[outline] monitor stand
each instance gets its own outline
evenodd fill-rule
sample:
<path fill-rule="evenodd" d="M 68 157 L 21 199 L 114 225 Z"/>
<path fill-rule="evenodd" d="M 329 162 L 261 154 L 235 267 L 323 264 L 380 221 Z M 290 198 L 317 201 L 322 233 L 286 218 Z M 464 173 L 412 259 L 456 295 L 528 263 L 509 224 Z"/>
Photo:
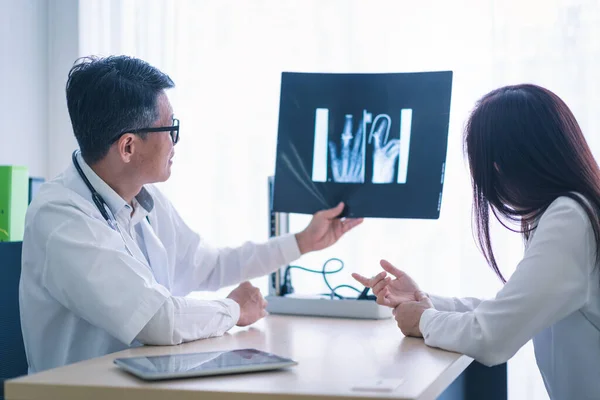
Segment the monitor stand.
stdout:
<path fill-rule="evenodd" d="M 389 307 L 381 306 L 372 300 L 340 299 L 317 295 L 311 296 L 303 296 L 292 294 L 284 294 L 283 286 L 288 283 L 283 281 L 284 273 L 287 266 L 283 266 L 269 276 L 269 295 L 264 298 L 268 301 L 267 311 L 272 314 L 278 314 L 312 316 L 364 319 L 384 319 L 392 317 L 392 311 Z M 274 181 L 273 177 L 269 177 L 269 223 L 270 237 L 280 236 L 289 232 L 289 215 L 285 213 L 276 213 L 272 209 Z"/>

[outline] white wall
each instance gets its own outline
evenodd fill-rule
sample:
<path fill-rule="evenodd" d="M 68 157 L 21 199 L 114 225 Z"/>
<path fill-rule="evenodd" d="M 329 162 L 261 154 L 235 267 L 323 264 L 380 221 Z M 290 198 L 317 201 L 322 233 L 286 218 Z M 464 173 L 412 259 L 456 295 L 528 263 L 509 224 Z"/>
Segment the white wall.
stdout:
<path fill-rule="evenodd" d="M 48 114 L 47 102 L 48 98 L 48 48 L 47 44 L 48 22 L 48 0 L 0 0 L 0 53 L 2 57 L 0 65 L 0 164 L 24 165 L 28 167 L 31 175 L 47 177 L 47 162 L 48 132 L 47 128 Z"/>
<path fill-rule="evenodd" d="M 70 163 L 72 151 L 78 147 L 73 134 L 66 103 L 65 87 L 68 73 L 74 62 L 79 56 L 79 0 L 50 0 L 48 8 L 48 61 L 48 108 L 49 112 L 48 125 L 48 131 L 49 139 L 47 152 L 48 156 L 47 171 L 48 177 L 52 178 L 62 172 Z"/>

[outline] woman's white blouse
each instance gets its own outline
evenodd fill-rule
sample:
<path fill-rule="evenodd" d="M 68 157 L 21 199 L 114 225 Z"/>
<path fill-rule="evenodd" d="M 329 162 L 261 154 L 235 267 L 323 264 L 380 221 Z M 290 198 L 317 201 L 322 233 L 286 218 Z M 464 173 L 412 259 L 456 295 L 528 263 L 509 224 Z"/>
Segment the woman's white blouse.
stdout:
<path fill-rule="evenodd" d="M 528 340 L 533 339 L 537 362 L 551 399 L 600 399 L 600 278 L 596 256 L 596 241 L 590 221 L 583 208 L 571 198 L 561 197 L 552 203 L 540 219 L 537 228 L 529 238 L 524 257 L 509 280 L 492 300 L 446 298 L 431 296 L 435 309 L 425 310 L 420 321 L 420 329 L 427 345 L 463 353 L 486 365 L 495 365 L 508 361 Z"/>

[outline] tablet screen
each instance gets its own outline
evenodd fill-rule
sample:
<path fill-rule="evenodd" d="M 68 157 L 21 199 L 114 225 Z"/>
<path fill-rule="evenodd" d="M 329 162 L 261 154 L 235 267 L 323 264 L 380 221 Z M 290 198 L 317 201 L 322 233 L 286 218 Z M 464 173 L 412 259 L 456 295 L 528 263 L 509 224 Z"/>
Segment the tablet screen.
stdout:
<path fill-rule="evenodd" d="M 145 378 L 163 378 L 185 376 L 218 375 L 218 374 L 272 369 L 295 365 L 296 361 L 253 349 L 239 349 L 237 350 L 197 353 L 115 359 L 115 363 L 138 376 Z"/>

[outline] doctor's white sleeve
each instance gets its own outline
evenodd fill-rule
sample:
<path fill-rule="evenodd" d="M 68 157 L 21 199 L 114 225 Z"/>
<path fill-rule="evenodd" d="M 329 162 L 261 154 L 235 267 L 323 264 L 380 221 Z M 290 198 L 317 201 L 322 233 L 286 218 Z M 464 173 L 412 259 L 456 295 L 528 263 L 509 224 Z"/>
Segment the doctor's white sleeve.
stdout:
<path fill-rule="evenodd" d="M 239 305 L 234 301 L 230 299 L 206 301 L 192 298 L 180 297 L 169 297 L 162 306 L 136 337 L 141 343 L 149 345 L 174 345 L 190 341 L 223 335 L 227 331 L 237 323 L 240 313 Z"/>
<path fill-rule="evenodd" d="M 182 264 L 188 267 L 193 280 L 187 283 L 196 282 L 197 287 L 189 290 L 216 290 L 223 287 L 236 284 L 251 279 L 267 275 L 279 268 L 290 263 L 300 257 L 300 253 L 295 236 L 291 233 L 283 236 L 274 238 L 262 243 L 247 242 L 238 247 L 232 247 L 216 248 L 205 245 L 199 236 L 195 236 L 190 245 L 189 262 Z"/>
<path fill-rule="evenodd" d="M 595 264 L 596 243 L 590 221 L 582 207 L 570 198 L 562 197 L 552 203 L 542 216 L 522 260 L 511 277 L 494 299 L 482 301 L 472 311 L 462 312 L 428 309 L 421 315 L 420 328 L 427 345 L 465 354 L 488 366 L 506 362 L 528 341 L 536 334 L 584 306 L 589 298 L 589 279 Z"/>
<path fill-rule="evenodd" d="M 274 238 L 262 243 L 247 242 L 238 247 L 230 247 L 218 248 L 210 246 L 206 241 L 186 224 L 170 202 L 155 188 L 156 199 L 161 202 L 167 213 L 177 238 L 177 257 L 174 282 L 171 288 L 174 294 L 184 296 L 193 291 L 202 290 L 214 290 L 266 275 L 285 265 L 299 258 L 301 254 L 294 234 L 289 234 Z"/>
<path fill-rule="evenodd" d="M 131 344 L 137 336 L 145 344 L 174 344 L 221 334 L 236 324 L 239 317 L 239 306 L 233 300 L 206 301 L 174 297 L 165 287 L 157 283 L 150 269 L 127 252 L 122 237 L 102 220 L 86 215 L 75 207 L 49 204 L 40 210 L 35 221 L 39 228 L 36 233 L 46 249 L 42 274 L 43 285 L 56 300 L 79 317 L 104 330 L 125 344 Z"/>

